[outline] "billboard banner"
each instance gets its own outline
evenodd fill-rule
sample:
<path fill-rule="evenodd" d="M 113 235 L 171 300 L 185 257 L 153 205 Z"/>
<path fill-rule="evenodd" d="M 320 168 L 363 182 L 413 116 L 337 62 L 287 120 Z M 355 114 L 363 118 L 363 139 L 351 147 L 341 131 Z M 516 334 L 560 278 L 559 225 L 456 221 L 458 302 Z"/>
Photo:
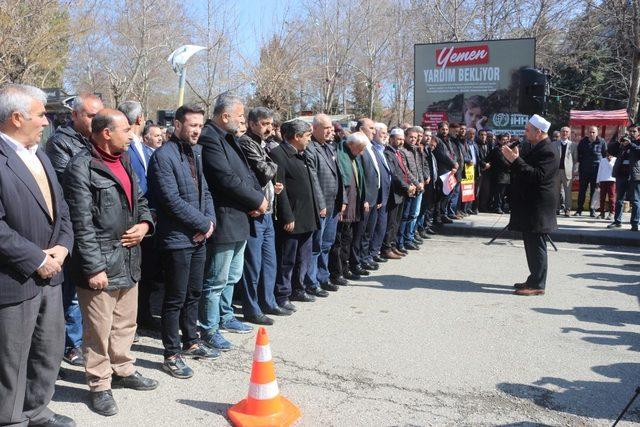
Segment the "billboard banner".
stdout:
<path fill-rule="evenodd" d="M 415 65 L 415 88 L 414 101 L 415 123 L 433 127 L 436 118 L 445 118 L 450 122 L 461 122 L 476 129 L 489 128 L 498 133 L 508 132 L 519 135 L 523 133 L 528 116 L 518 112 L 518 97 L 520 81 L 520 70 L 535 66 L 535 38 L 521 39 L 425 44 L 414 45 Z"/>

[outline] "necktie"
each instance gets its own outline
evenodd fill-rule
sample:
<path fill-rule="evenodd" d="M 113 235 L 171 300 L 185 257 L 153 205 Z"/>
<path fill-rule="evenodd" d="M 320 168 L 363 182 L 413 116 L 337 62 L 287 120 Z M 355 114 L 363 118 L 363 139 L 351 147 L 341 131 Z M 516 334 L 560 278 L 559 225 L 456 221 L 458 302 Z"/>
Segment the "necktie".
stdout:
<path fill-rule="evenodd" d="M 398 151 L 395 152 L 396 156 L 398 160 L 400 167 L 403 173 L 403 178 L 404 182 L 408 183 L 408 172 L 404 163 L 404 160 L 402 154 Z"/>
<path fill-rule="evenodd" d="M 50 218 L 54 219 L 53 210 L 53 203 L 50 185 L 45 171 L 41 164 L 39 159 L 37 159 L 37 162 L 29 163 L 25 163 L 27 167 L 33 176 L 43 196 Z"/>

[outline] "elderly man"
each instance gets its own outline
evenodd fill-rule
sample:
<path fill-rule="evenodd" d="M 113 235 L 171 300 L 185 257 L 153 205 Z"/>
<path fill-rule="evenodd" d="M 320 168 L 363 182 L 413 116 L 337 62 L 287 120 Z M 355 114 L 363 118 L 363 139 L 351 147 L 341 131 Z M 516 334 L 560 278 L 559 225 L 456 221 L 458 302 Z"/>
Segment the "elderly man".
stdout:
<path fill-rule="evenodd" d="M 316 298 L 306 293 L 304 279 L 308 272 L 312 254 L 312 235 L 319 227 L 322 201 L 318 200 L 314 185 L 313 168 L 312 163 L 305 151 L 310 142 L 311 128 L 308 123 L 301 120 L 292 120 L 282 124 L 281 130 L 284 141 L 269 154 L 278 165 L 278 180 L 284 187 L 277 199 L 278 269 L 276 284 L 276 299 L 279 306 L 291 311 L 297 311 L 291 301 L 312 302 Z"/>
<path fill-rule="evenodd" d="M 126 101 L 118 105 L 117 109 L 125 115 L 131 127 L 131 131 L 133 135 L 133 139 L 131 144 L 127 150 L 133 169 L 137 176 L 142 194 L 146 194 L 147 190 L 147 172 L 149 160 L 152 152 L 148 148 L 145 152 L 142 135 L 145 119 L 143 114 L 142 105 L 136 101 Z"/>
<path fill-rule="evenodd" d="M 516 295 L 544 295 L 548 268 L 546 242 L 548 234 L 558 228 L 555 212 L 557 200 L 556 174 L 559 166 L 559 157 L 553 144 L 549 139 L 547 133 L 550 123 L 539 115 L 533 115 L 525 127 L 525 137 L 532 147 L 521 155 L 517 147 L 511 149 L 508 144 L 502 145 L 500 150 L 507 162 L 511 165 L 512 188 L 510 204 L 512 209 L 509 225 L 509 230 L 522 232 L 525 251 L 530 274 L 525 282 L 514 284 Z"/>
<path fill-rule="evenodd" d="M 62 294 L 59 286 L 62 281 L 62 266 L 73 243 L 73 238 L 67 205 L 53 167 L 38 145 L 43 131 L 48 124 L 45 114 L 46 95 L 35 87 L 23 85 L 7 85 L 0 88 L 0 206 L 0 252 L 2 256 L 0 273 L 0 425 L 23 425 L 76 426 L 72 419 L 54 413 L 47 407 L 53 395 L 55 382 L 64 350 L 64 326 Z"/>
<path fill-rule="evenodd" d="M 91 150 L 84 150 L 71 160 L 64 175 L 63 184 L 75 235 L 74 253 L 71 259 L 71 277 L 76 285 L 84 322 L 83 348 L 86 374 L 90 391 L 91 407 L 95 412 L 105 416 L 115 415 L 119 410 L 111 392 L 112 386 L 131 388 L 137 390 L 154 390 L 158 382 L 142 376 L 135 368 L 131 350 L 136 328 L 137 300 L 137 283 L 140 278 L 140 241 L 153 230 L 153 220 L 127 157 L 123 155 L 132 139 L 131 128 L 125 115 L 116 110 L 103 109 L 92 120 Z"/>
<path fill-rule="evenodd" d="M 330 263 L 331 279 L 333 283 L 344 286 L 348 284 L 348 280 L 358 280 L 361 276 L 349 270 L 349 259 L 351 255 L 351 246 L 353 242 L 353 225 L 361 220 L 365 208 L 364 199 L 364 173 L 361 163 L 356 160 L 365 151 L 369 139 L 361 131 L 349 135 L 346 140 L 337 144 L 337 161 L 342 181 L 345 187 L 345 197 L 343 201 L 346 206 L 345 210 L 341 214 L 335 241 L 330 253 Z"/>
<path fill-rule="evenodd" d="M 202 146 L 203 166 L 204 174 L 213 197 L 217 222 L 216 232 L 207 243 L 207 257 L 205 267 L 205 277 L 199 315 L 201 334 L 205 342 L 211 347 L 224 351 L 231 349 L 231 343 L 220 334 L 220 330 L 238 333 L 250 333 L 253 328 L 235 318 L 232 306 L 232 299 L 235 284 L 241 279 L 243 271 L 245 246 L 250 235 L 250 217 L 256 218 L 266 213 L 269 207 L 268 201 L 239 144 L 235 135 L 244 119 L 244 107 L 240 98 L 227 94 L 217 97 L 213 112 L 213 118 L 206 122 L 200 136 L 199 142 Z"/>
<path fill-rule="evenodd" d="M 266 325 L 273 325 L 273 320 L 265 315 L 267 314 L 282 316 L 291 315 L 291 311 L 282 308 L 277 305 L 274 292 L 277 268 L 275 233 L 273 219 L 275 196 L 279 194 L 283 187 L 282 183 L 274 183 L 279 166 L 268 156 L 265 150 L 266 143 L 265 139 L 271 134 L 274 115 L 272 110 L 262 107 L 257 107 L 249 111 L 248 118 L 248 129 L 245 135 L 239 138 L 239 143 L 246 157 L 251 168 L 258 180 L 269 203 L 267 211 L 262 215 L 251 219 L 251 234 L 247 241 L 244 259 L 244 273 L 241 281 L 242 309 L 245 320 L 252 323 Z"/>
<path fill-rule="evenodd" d="M 590 200 L 593 196 L 597 183 L 597 174 L 600 162 L 602 158 L 607 156 L 607 145 L 604 139 L 598 136 L 598 129 L 595 125 L 588 127 L 588 135 L 579 142 L 577 149 L 577 160 L 579 164 L 579 191 L 576 211 L 573 216 L 581 216 L 583 210 L 586 197 L 587 188 L 589 188 Z M 595 210 L 590 208 L 590 216 L 595 218 Z"/>
<path fill-rule="evenodd" d="M 337 291 L 339 286 L 329 281 L 330 275 L 328 266 L 329 260 L 329 253 L 335 239 L 339 215 L 347 205 L 343 205 L 344 189 L 336 161 L 336 152 L 332 143 L 334 136 L 334 128 L 329 117 L 325 114 L 319 114 L 314 117 L 312 128 L 312 140 L 307 149 L 309 157 L 313 164 L 317 176 L 320 189 L 326 208 L 326 215 L 320 217 L 320 228 L 313 233 L 313 249 L 311 261 L 308 272 L 305 278 L 306 293 L 317 296 L 327 296 L 321 291 Z"/>
<path fill-rule="evenodd" d="M 575 146 L 570 139 L 571 131 L 569 127 L 561 127 L 559 140 L 554 141 L 554 146 L 558 152 L 560 160 L 557 178 L 559 189 L 559 195 L 557 208 L 558 212 L 563 211 L 565 217 L 569 217 L 572 204 L 572 192 L 571 188 L 572 184 L 574 164 L 574 156 Z"/>
<path fill-rule="evenodd" d="M 369 251 L 367 261 L 379 263 L 387 262 L 387 259 L 380 256 L 382 245 L 387 224 L 387 205 L 391 191 L 392 173 L 390 166 L 384 154 L 389 138 L 387 127 L 384 123 L 375 123 L 375 133 L 373 137 L 372 144 L 373 152 L 375 156 L 380 174 L 380 206 L 377 210 L 377 216 L 375 221 L 372 226 L 365 231 L 370 236 Z"/>
<path fill-rule="evenodd" d="M 370 244 L 371 238 L 381 204 L 381 194 L 380 190 L 381 184 L 380 170 L 370 141 L 366 146 L 365 150 L 358 160 L 361 162 L 364 173 L 363 179 L 364 191 L 364 199 L 363 214 L 361 219 L 355 226 L 353 243 L 351 248 L 350 267 L 351 271 L 357 275 L 369 275 L 369 270 L 377 270 L 379 267 L 378 263 L 369 259 Z M 362 132 L 371 142 L 375 133 L 375 122 L 368 118 L 361 118 L 356 125 L 356 131 Z"/>
<path fill-rule="evenodd" d="M 54 134 L 50 137 L 45 146 L 45 152 L 49 157 L 57 175 L 59 181 L 62 182 L 62 176 L 70 159 L 82 150 L 91 146 L 89 140 L 91 133 L 91 120 L 103 106 L 101 99 L 95 95 L 85 93 L 77 96 L 73 99 L 71 122 L 58 128 Z M 80 349 L 82 344 L 82 318 L 76 295 L 75 285 L 71 282 L 66 264 L 64 270 L 64 281 L 62 285 L 66 327 L 65 338 L 65 351 L 64 360 L 73 365 L 81 366 L 85 363 Z"/>
<path fill-rule="evenodd" d="M 176 110 L 174 122 L 175 131 L 171 138 L 156 151 L 149 164 L 149 189 L 157 215 L 156 247 L 161 251 L 162 264 L 165 270 L 165 289 L 162 308 L 162 339 L 164 347 L 164 358 L 163 369 L 176 378 L 191 378 L 193 370 L 184 362 L 183 357 L 198 359 L 212 359 L 219 356 L 219 351 L 200 343 L 197 327 L 199 302 L 202 290 L 206 250 L 204 243 L 213 233 L 216 221 L 212 198 L 202 171 L 201 147 L 197 143 L 204 121 L 204 110 L 201 106 L 186 104 Z"/>

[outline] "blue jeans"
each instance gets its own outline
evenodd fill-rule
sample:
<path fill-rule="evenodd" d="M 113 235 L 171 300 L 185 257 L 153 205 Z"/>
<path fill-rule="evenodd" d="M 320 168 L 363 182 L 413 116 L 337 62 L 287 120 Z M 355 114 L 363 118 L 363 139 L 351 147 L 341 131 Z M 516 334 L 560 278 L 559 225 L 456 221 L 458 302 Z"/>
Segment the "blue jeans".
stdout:
<path fill-rule="evenodd" d="M 272 214 L 266 214 L 252 220 L 256 236 L 248 239 L 244 255 L 244 272 L 241 282 L 242 307 L 244 316 L 256 316 L 262 314 L 262 310 L 273 309 L 277 308 L 274 292 L 277 264 L 275 245 L 275 233 Z"/>
<path fill-rule="evenodd" d="M 409 235 L 410 227 L 413 218 L 412 217 L 413 212 L 415 212 L 417 203 L 417 196 L 405 199 L 404 204 L 402 210 L 402 217 L 399 229 L 397 235 L 396 240 L 398 248 L 404 248 L 404 243 L 413 241 L 413 235 Z"/>
<path fill-rule="evenodd" d="M 219 328 L 220 323 L 224 323 L 233 317 L 232 301 L 234 286 L 242 276 L 246 241 L 226 243 L 215 243 L 207 245 L 207 250 L 205 268 L 205 276 L 202 295 L 199 307 L 199 319 L 200 327 L 205 334 L 214 334 Z"/>
<path fill-rule="evenodd" d="M 616 182 L 616 196 L 615 217 L 614 221 L 617 223 L 622 223 L 622 210 L 625 199 L 628 200 L 631 206 L 631 218 L 630 223 L 637 226 L 639 224 L 640 216 L 640 181 L 625 180 L 618 178 Z"/>
<path fill-rule="evenodd" d="M 413 241 L 414 237 L 413 237 L 416 229 L 418 218 L 422 204 L 422 199 L 425 192 L 421 192 L 416 195 L 415 200 L 415 206 L 412 204 L 413 211 L 410 214 L 410 222 L 408 228 L 405 232 L 405 240 Z"/>
<path fill-rule="evenodd" d="M 65 352 L 74 348 L 80 348 L 82 344 L 82 336 L 83 332 L 82 325 L 82 317 L 77 297 L 75 285 L 70 279 L 69 268 L 70 262 L 64 263 L 64 280 L 62 286 L 62 294 L 65 319 Z"/>
<path fill-rule="evenodd" d="M 320 284 L 329 282 L 329 271 L 328 267 L 329 259 L 329 252 L 335 240 L 338 222 L 338 214 L 335 212 L 332 216 L 328 216 L 324 218 L 320 218 L 320 228 L 313 233 L 312 238 L 312 255 L 309 267 L 304 282 L 306 288 L 311 289 L 316 288 Z"/>
<path fill-rule="evenodd" d="M 460 184 L 458 182 L 450 194 L 450 196 L 446 210 L 446 215 L 450 217 L 454 217 L 457 213 L 457 208 L 460 195 Z"/>
<path fill-rule="evenodd" d="M 370 247 L 370 258 L 371 260 L 374 256 L 378 256 L 381 250 L 385 234 L 387 227 L 387 220 L 388 216 L 387 207 L 384 203 L 378 211 L 375 227 L 371 238 Z"/>

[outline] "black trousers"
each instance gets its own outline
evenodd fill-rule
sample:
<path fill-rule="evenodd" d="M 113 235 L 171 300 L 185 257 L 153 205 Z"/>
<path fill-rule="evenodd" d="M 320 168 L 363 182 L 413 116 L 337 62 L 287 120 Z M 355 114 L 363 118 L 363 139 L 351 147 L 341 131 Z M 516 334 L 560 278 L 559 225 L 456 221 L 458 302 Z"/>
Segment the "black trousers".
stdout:
<path fill-rule="evenodd" d="M 523 232 L 523 239 L 527 262 L 530 273 L 526 281 L 528 287 L 545 289 L 548 266 L 547 255 L 546 234 L 526 232 Z"/>
<path fill-rule="evenodd" d="M 356 268 L 358 265 L 369 257 L 370 247 L 370 243 L 378 216 L 376 205 L 370 207 L 369 212 L 363 212 L 362 218 L 359 222 L 354 224 L 353 242 L 351 246 L 351 254 L 349 262 L 351 268 Z"/>
<path fill-rule="evenodd" d="M 493 208 L 497 210 L 505 210 L 505 202 L 506 192 L 508 184 L 503 183 L 493 182 L 491 185 L 492 199 L 491 203 Z"/>
<path fill-rule="evenodd" d="M 336 235 L 334 243 L 329 252 L 329 266 L 330 277 L 335 278 L 342 276 L 349 271 L 349 260 L 353 236 L 353 228 L 355 224 L 350 222 L 339 222 L 337 228 Z"/>
<path fill-rule="evenodd" d="M 289 299 L 292 294 L 301 293 L 305 292 L 304 279 L 308 271 L 311 261 L 313 245 L 312 232 L 291 234 L 279 229 L 277 236 L 277 260 L 278 264 L 277 269 L 275 289 L 276 300 L 279 306 Z"/>
<path fill-rule="evenodd" d="M 141 278 L 138 285 L 138 324 L 152 316 L 150 304 L 151 296 L 153 292 L 160 290 L 158 285 L 163 281 L 162 274 L 162 265 L 160 251 L 156 248 L 154 236 L 143 239 L 141 243 L 142 260 L 141 261 Z"/>
<path fill-rule="evenodd" d="M 387 227 L 382 247 L 382 251 L 386 251 L 396 246 L 396 238 L 402 217 L 403 205 L 402 203 L 396 204 L 393 199 L 393 195 L 391 195 L 387 206 Z"/>
<path fill-rule="evenodd" d="M 165 358 L 176 355 L 183 349 L 187 349 L 198 341 L 197 327 L 199 302 L 202 292 L 206 254 L 206 250 L 204 244 L 197 247 L 163 251 L 162 256 L 165 272 L 165 291 L 162 309 L 162 339 L 165 349 L 164 354 Z M 182 331 L 182 338 L 179 337 Z"/>
<path fill-rule="evenodd" d="M 597 172 L 593 174 L 581 174 L 579 177 L 579 191 L 577 205 L 577 212 L 582 212 L 584 209 L 584 203 L 585 203 L 587 187 L 589 187 L 590 201 L 596 189 L 597 182 Z"/>
<path fill-rule="evenodd" d="M 47 407 L 54 393 L 54 386 L 60 367 L 64 350 L 65 326 L 61 286 L 43 286 L 41 292 L 33 298 L 19 303 L 0 306 L 0 425 L 12 425 L 43 424 L 55 414 Z"/>

